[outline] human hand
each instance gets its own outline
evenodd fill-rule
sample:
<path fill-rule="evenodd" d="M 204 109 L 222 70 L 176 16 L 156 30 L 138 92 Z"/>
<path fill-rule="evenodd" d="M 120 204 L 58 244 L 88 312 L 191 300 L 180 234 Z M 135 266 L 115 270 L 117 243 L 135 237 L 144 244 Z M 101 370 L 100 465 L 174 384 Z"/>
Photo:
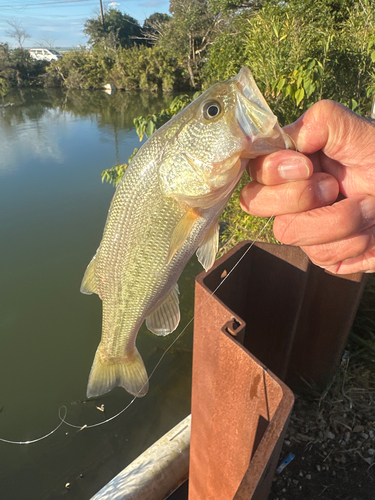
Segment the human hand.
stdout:
<path fill-rule="evenodd" d="M 246 212 L 263 217 L 276 215 L 273 228 L 275 236 L 280 242 L 301 247 L 314 263 L 334 273 L 345 274 L 361 271 L 375 273 L 375 123 L 360 117 L 345 107 L 332 101 L 320 101 L 314 105 L 294 123 L 284 128 L 294 141 L 298 151 L 285 150 L 251 160 L 248 169 L 253 180 L 243 188 L 240 198 L 241 206 Z"/>

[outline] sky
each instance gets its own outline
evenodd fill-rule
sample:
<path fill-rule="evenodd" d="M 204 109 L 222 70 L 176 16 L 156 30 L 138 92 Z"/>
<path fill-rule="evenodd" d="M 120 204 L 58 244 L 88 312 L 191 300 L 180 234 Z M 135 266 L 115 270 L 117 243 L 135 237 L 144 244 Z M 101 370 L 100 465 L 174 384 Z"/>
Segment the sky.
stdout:
<path fill-rule="evenodd" d="M 43 45 L 58 47 L 75 47 L 79 45 L 86 45 L 87 39 L 82 31 L 86 19 L 96 17 L 100 11 L 100 5 L 99 0 L 0 0 L 0 43 L 6 42 L 13 48 L 19 45 L 6 32 L 12 29 L 8 22 L 14 22 L 19 26 L 25 29 L 30 36 L 23 45 L 26 49 Z M 132 16 L 142 25 L 144 20 L 155 12 L 168 13 L 169 5 L 169 0 L 111 0 L 103 0 L 103 8 L 113 5 L 122 12 Z"/>

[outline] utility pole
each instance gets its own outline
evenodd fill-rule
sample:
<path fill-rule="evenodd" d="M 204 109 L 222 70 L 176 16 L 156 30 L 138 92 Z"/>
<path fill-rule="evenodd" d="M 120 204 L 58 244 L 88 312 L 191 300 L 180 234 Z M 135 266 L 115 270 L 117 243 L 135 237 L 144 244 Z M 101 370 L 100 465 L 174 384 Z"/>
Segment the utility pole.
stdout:
<path fill-rule="evenodd" d="M 102 0 L 99 0 L 100 4 L 101 20 L 103 27 L 104 25 L 104 18 L 103 9 Z"/>

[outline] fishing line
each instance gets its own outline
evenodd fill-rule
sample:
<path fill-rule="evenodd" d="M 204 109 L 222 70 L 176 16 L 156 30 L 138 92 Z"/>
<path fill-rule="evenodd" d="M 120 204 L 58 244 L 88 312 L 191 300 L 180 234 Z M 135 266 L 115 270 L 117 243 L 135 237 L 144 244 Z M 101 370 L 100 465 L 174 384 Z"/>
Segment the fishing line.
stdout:
<path fill-rule="evenodd" d="M 94 424 L 87 425 L 87 424 L 82 425 L 78 425 L 70 423 L 64 419 L 63 421 L 60 416 L 59 414 L 59 416 L 62 421 L 62 423 L 64 423 L 70 427 L 72 427 L 81 430 L 87 429 L 100 426 L 105 424 L 115 419 L 129 408 L 137 398 L 137 396 L 134 396 L 132 400 L 119 412 L 111 417 L 101 422 Z"/>
<path fill-rule="evenodd" d="M 259 238 L 268 225 L 272 219 L 274 214 L 272 214 L 268 219 L 265 224 L 256 237 L 256 238 L 249 246 L 243 254 L 228 272 L 202 305 L 200 307 L 197 312 L 200 312 L 223 284 L 229 277 L 248 253 Z M 194 320 L 195 318 L 195 314 L 188 322 L 182 330 L 171 343 L 163 353 L 151 372 L 148 378 L 146 383 L 148 383 L 156 370 L 166 355 L 174 345 L 181 337 Z M 101 422 L 95 424 L 89 425 L 75 425 L 65 421 L 66 424 L 72 427 L 80 429 L 85 428 L 91 428 L 106 424 L 108 422 L 116 418 L 132 405 L 137 398 L 137 396 L 133 396 L 135 397 L 130 401 L 126 407 L 119 412 L 113 416 Z M 143 386 L 140 391 L 141 392 L 144 386 Z"/>
<path fill-rule="evenodd" d="M 228 278 L 240 263 L 245 257 L 255 243 L 259 238 L 265 229 L 272 219 L 273 215 L 271 215 L 261 230 L 258 234 L 256 238 L 249 246 L 244 253 L 238 260 L 231 269 L 226 275 L 212 292 L 206 300 L 196 312 L 200 312 L 223 284 Z M 152 371 L 147 381 L 149 381 L 155 371 L 161 362 L 164 357 L 167 353 L 180 338 L 186 330 L 195 319 L 195 314 L 185 326 L 183 329 L 174 340 L 168 347 L 164 352 Z"/>
<path fill-rule="evenodd" d="M 132 400 L 120 411 L 116 414 L 101 422 L 88 425 L 87 424 L 79 425 L 70 423 L 66 419 L 68 411 L 65 405 L 61 406 L 58 411 L 58 415 L 60 422 L 53 430 L 38 438 L 26 441 L 18 441 L 8 440 L 0 437 L 0 441 L 8 444 L 23 445 L 32 444 L 44 440 L 53 434 L 64 424 L 70 427 L 80 430 L 89 429 L 103 425 L 117 418 L 131 406 L 137 398 L 135 395 Z M 233 272 L 255 244 L 272 219 L 274 214 L 266 220 L 267 221 L 256 237 L 238 260 L 228 272 L 226 275 L 212 292 L 203 304 L 199 307 L 198 312 L 204 307 Z M 181 337 L 194 320 L 195 314 L 188 322 L 182 330 L 171 343 L 163 353 L 151 372 L 148 378 L 148 382 L 149 382 L 154 373 L 166 355 L 175 344 Z M 64 415 L 60 415 L 63 409 Z"/>
<path fill-rule="evenodd" d="M 63 406 L 59 408 L 58 415 L 60 419 L 60 423 L 51 431 L 45 435 L 35 439 L 26 441 L 14 441 L 5 439 L 0 437 L 0 441 L 11 444 L 22 445 L 32 444 L 43 440 L 47 438 L 51 435 L 55 433 L 62 425 L 65 421 L 66 420 L 64 420 L 67 414 L 67 407 Z M 65 409 L 65 415 L 61 419 L 61 409 Z"/>

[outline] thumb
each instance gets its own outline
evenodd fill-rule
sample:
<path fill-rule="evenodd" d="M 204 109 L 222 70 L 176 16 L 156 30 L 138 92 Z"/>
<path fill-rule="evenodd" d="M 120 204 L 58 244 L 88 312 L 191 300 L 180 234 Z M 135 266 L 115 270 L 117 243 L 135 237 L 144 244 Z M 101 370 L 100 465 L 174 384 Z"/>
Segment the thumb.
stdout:
<path fill-rule="evenodd" d="M 298 151 L 307 154 L 322 150 L 327 157 L 335 160 L 348 167 L 363 166 L 373 164 L 375 124 L 361 117 L 342 105 L 333 101 L 324 100 L 316 103 L 308 110 L 293 124 L 284 127 L 284 131 L 291 136 L 295 143 Z"/>

